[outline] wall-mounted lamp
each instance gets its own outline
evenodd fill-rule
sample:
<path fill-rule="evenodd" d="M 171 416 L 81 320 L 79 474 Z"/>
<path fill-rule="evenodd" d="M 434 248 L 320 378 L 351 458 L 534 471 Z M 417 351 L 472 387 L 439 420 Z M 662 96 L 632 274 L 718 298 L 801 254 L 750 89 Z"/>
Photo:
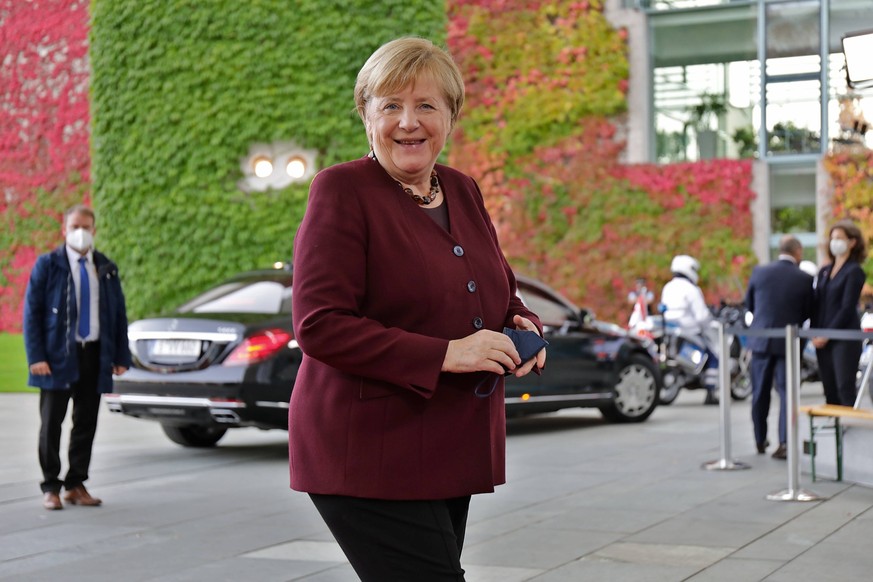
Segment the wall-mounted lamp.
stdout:
<path fill-rule="evenodd" d="M 846 60 L 847 82 L 850 87 L 859 88 L 873 84 L 873 60 L 871 56 L 873 52 L 873 30 L 849 33 L 842 37 L 843 52 Z"/>
<path fill-rule="evenodd" d="M 254 144 L 250 147 L 248 155 L 240 160 L 241 166 L 244 177 L 238 184 L 239 188 L 246 192 L 256 191 L 261 192 L 271 189 L 282 189 L 294 183 L 305 182 L 312 178 L 316 172 L 316 152 L 312 150 L 306 150 L 291 142 L 278 142 L 271 144 Z"/>

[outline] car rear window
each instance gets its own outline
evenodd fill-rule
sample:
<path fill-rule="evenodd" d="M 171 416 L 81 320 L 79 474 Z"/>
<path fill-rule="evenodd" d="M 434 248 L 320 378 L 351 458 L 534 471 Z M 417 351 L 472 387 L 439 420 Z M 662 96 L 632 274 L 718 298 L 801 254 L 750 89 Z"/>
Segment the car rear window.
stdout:
<path fill-rule="evenodd" d="M 217 286 L 203 293 L 178 308 L 179 313 L 259 313 L 269 314 L 290 313 L 292 288 L 280 281 L 270 280 L 249 280 L 228 282 Z"/>
<path fill-rule="evenodd" d="M 539 290 L 519 285 L 518 290 L 518 294 L 525 306 L 537 315 L 543 326 L 561 328 L 572 315 L 568 308 L 554 299 L 543 294 Z"/>

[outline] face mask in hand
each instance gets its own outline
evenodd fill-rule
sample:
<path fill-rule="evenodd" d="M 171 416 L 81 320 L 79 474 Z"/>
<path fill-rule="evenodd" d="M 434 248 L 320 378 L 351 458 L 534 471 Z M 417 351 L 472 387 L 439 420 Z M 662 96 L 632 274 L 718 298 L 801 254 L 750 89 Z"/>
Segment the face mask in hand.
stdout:
<path fill-rule="evenodd" d="M 830 251 L 835 257 L 839 257 L 845 255 L 848 251 L 848 241 L 841 239 L 831 239 L 829 245 Z"/>
<path fill-rule="evenodd" d="M 71 231 L 68 231 L 66 235 L 66 244 L 78 252 L 85 252 L 90 249 L 93 243 L 93 235 L 88 231 L 82 228 Z"/>

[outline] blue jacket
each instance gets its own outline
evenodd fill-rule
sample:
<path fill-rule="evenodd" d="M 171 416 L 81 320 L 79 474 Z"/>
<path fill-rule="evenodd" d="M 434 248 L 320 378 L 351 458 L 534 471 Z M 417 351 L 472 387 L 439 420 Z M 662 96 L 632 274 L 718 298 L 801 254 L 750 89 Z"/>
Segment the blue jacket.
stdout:
<path fill-rule="evenodd" d="M 28 364 L 46 361 L 52 370 L 50 375 L 28 375 L 28 385 L 44 389 L 68 389 L 79 377 L 75 332 L 78 318 L 74 285 L 65 246 L 38 257 L 29 279 L 24 306 L 24 340 Z M 94 251 L 93 255 L 99 282 L 100 364 L 97 390 L 101 393 L 112 392 L 112 369 L 113 365 L 131 367 L 131 355 L 128 342 L 126 307 L 116 265 L 101 253 Z"/>
<path fill-rule="evenodd" d="M 755 267 L 749 281 L 745 302 L 746 308 L 753 313 L 754 318 L 750 327 L 754 329 L 783 328 L 790 324 L 801 324 L 812 315 L 813 301 L 813 277 L 799 269 L 795 263 L 785 260 L 778 260 L 765 265 Z M 785 338 L 748 337 L 748 347 L 754 352 L 781 355 L 785 354 Z"/>

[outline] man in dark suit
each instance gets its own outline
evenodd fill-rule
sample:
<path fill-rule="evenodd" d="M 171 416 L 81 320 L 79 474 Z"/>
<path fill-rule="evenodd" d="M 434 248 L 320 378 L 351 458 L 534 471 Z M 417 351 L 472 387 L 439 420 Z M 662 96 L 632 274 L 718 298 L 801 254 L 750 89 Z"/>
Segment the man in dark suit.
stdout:
<path fill-rule="evenodd" d="M 747 309 L 755 315 L 751 327 L 759 329 L 782 328 L 791 324 L 799 325 L 811 316 L 813 301 L 813 278 L 798 267 L 802 257 L 802 246 L 798 239 L 791 235 L 785 235 L 780 241 L 778 261 L 756 267 L 751 275 L 745 300 Z M 774 379 L 780 400 L 779 429 L 779 445 L 772 458 L 785 459 L 787 455 L 786 444 L 786 383 L 785 340 L 781 338 L 750 337 L 748 344 L 752 352 L 751 368 L 753 388 L 752 417 L 758 453 L 763 455 L 767 446 L 767 422 L 770 406 L 771 389 Z"/>
<path fill-rule="evenodd" d="M 62 487 L 66 489 L 65 500 L 73 505 L 98 506 L 102 501 L 90 495 L 83 485 L 88 476 L 93 440 L 95 435 L 101 394 L 112 391 L 112 374 L 123 374 L 131 366 L 131 355 L 128 344 L 126 308 L 116 265 L 104 255 L 93 249 L 96 216 L 90 208 L 80 205 L 66 211 L 62 230 L 67 244 L 39 257 L 32 271 L 26 294 L 24 312 L 24 338 L 29 370 L 28 384 L 41 389 L 39 402 L 41 421 L 39 440 L 39 458 L 42 471 L 43 506 L 51 511 L 64 508 L 59 495 Z M 61 480 L 60 438 L 62 425 L 71 398 L 73 402 L 72 425 L 68 453 L 69 465 L 65 478 Z"/>

